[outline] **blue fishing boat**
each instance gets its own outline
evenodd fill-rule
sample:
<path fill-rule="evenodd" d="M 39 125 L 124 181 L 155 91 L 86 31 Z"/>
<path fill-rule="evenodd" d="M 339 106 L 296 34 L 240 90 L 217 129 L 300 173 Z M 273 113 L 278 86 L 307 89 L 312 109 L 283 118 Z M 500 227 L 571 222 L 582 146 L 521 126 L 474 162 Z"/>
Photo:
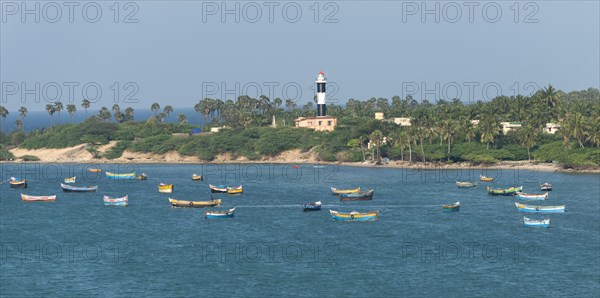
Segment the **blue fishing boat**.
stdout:
<path fill-rule="evenodd" d="M 235 207 L 225 211 L 208 211 L 208 210 L 204 212 L 205 214 L 205 218 L 229 218 L 234 217 L 235 212 L 236 208 Z"/>
<path fill-rule="evenodd" d="M 378 218 L 379 211 L 373 211 L 364 213 L 356 212 L 358 211 L 353 211 L 349 213 L 344 213 L 331 210 L 330 209 L 330 213 L 335 221 L 376 221 Z"/>
<path fill-rule="evenodd" d="M 117 179 L 121 180 L 134 179 L 137 177 L 135 172 L 131 173 L 115 174 L 117 173 L 106 172 L 106 175 L 108 179 Z"/>
<path fill-rule="evenodd" d="M 11 177 L 9 181 L 10 188 L 27 188 L 27 181 L 28 180 L 19 178 Z"/>
<path fill-rule="evenodd" d="M 555 206 L 538 206 L 528 205 L 517 203 L 515 201 L 516 208 L 517 207 L 519 212 L 541 213 L 564 213 L 565 211 L 565 205 Z"/>
<path fill-rule="evenodd" d="M 303 205 L 303 209 L 305 212 L 308 211 L 317 211 L 321 210 L 321 205 L 322 205 L 320 201 L 312 203 L 307 203 Z"/>
<path fill-rule="evenodd" d="M 128 206 L 128 195 L 118 198 L 113 198 L 106 195 L 103 196 L 104 205 L 107 206 Z"/>
<path fill-rule="evenodd" d="M 545 200 L 548 198 L 548 194 L 547 192 L 542 194 L 529 194 L 521 192 L 517 192 L 517 197 L 522 200 L 536 201 Z"/>
<path fill-rule="evenodd" d="M 526 218 L 528 217 L 523 217 L 523 222 L 524 226 L 540 227 L 544 227 L 545 228 L 549 227 L 550 221 L 550 219 L 537 220 Z"/>
<path fill-rule="evenodd" d="M 98 186 L 85 186 L 81 187 L 68 185 L 61 183 L 61 187 L 64 192 L 95 192 L 98 190 Z"/>

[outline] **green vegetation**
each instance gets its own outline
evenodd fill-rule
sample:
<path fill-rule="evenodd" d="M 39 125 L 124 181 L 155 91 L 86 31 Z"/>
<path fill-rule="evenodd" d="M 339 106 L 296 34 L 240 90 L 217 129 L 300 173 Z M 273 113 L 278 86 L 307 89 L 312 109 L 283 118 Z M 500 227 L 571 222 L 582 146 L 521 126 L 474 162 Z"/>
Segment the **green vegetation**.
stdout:
<path fill-rule="evenodd" d="M 32 155 L 23 155 L 25 156 L 20 156 L 19 158 L 24 161 L 37 161 L 41 160 L 36 156 Z"/>
<path fill-rule="evenodd" d="M 186 137 L 174 134 L 187 134 L 194 126 L 189 124 L 185 115 L 175 116 L 173 107 L 153 103 L 150 108 L 155 114 L 146 121 L 133 122 L 134 110 L 128 107 L 123 114 L 117 104 L 110 109 L 101 106 L 99 113 L 78 124 L 65 124 L 25 134 L 22 129 L 27 112 L 23 107 L 18 110 L 21 117 L 17 130 L 7 134 L 1 133 L 0 159 L 14 158 L 6 148 L 17 147 L 32 149 L 41 148 L 62 148 L 83 143 L 91 144 L 87 149 L 98 158 L 114 159 L 122 156 L 124 150 L 158 153 L 177 151 L 182 155 L 195 156 L 207 161 L 213 160 L 217 155 L 227 153 L 234 157 L 243 156 L 251 160 L 272 156 L 291 149 L 298 149 L 304 152 L 311 151 L 322 161 L 361 161 L 370 159 L 380 164 L 384 158 L 414 162 L 469 162 L 487 164 L 511 160 L 531 160 L 541 162 L 558 162 L 566 167 L 600 167 L 600 91 L 594 88 L 566 93 L 549 86 L 530 96 L 500 96 L 488 102 L 479 101 L 466 105 L 459 100 L 431 102 L 425 100 L 418 102 L 409 96 L 405 99 L 395 96 L 389 101 L 384 98 L 373 98 L 363 101 L 349 99 L 346 106 L 329 105 L 329 115 L 339 118 L 336 130 L 331 132 L 318 132 L 307 129 L 292 128 L 297 117 L 315 116 L 310 102 L 299 108 L 294 102 L 277 98 L 272 101 L 264 95 L 257 99 L 241 95 L 236 102 L 205 98 L 194 106 L 195 111 L 209 124 L 204 130 L 217 126 L 229 126 L 220 132 Z M 400 126 L 389 120 L 382 121 L 373 119 L 375 112 L 383 112 L 386 118 L 402 117 L 411 118 L 411 126 Z M 51 125 L 55 112 L 59 123 L 62 104 L 58 102 L 46 107 Z M 501 122 L 521 123 L 522 127 L 515 128 L 506 134 L 501 131 Z M 556 134 L 543 133 L 546 123 L 558 123 L 561 127 Z M 117 140 L 118 144 L 103 154 L 99 153 L 96 146 Z M 66 110 L 70 116 L 77 112 L 76 105 L 67 105 Z M 84 100 L 81 105 L 87 114 L 90 104 Z M 278 129 L 269 127 L 274 115 Z M 177 119 L 178 123 L 164 123 L 169 117 Z M 10 112 L 2 107 L 2 120 Z"/>

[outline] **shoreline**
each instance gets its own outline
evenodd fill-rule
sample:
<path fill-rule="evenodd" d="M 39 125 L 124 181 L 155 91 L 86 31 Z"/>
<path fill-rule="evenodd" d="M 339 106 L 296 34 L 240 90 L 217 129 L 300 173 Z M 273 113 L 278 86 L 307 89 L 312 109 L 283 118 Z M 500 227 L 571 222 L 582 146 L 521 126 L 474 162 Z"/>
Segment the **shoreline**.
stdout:
<path fill-rule="evenodd" d="M 85 150 L 85 143 L 76 146 L 57 149 L 44 148 L 31 150 L 16 148 L 9 150 L 16 156 L 33 155 L 39 158 L 39 161 L 24 161 L 20 160 L 8 161 L 0 161 L 0 164 L 51 164 L 55 163 L 100 165 L 105 164 L 211 164 L 268 164 L 329 165 L 391 169 L 442 170 L 524 170 L 548 172 L 577 173 L 600 173 L 600 167 L 576 169 L 564 169 L 560 164 L 523 161 L 503 161 L 493 164 L 475 164 L 468 162 L 453 163 L 449 164 L 429 162 L 425 163 L 418 161 L 413 162 L 401 161 L 391 161 L 387 164 L 377 165 L 372 161 L 360 162 L 325 162 L 319 161 L 315 153 L 310 151 L 304 152 L 298 149 L 289 150 L 272 157 L 265 157 L 260 160 L 249 160 L 242 156 L 233 156 L 227 153 L 215 156 L 214 161 L 204 161 L 194 156 L 182 156 L 177 152 L 173 151 L 162 154 L 134 152 L 125 150 L 120 158 L 112 159 L 94 159 L 91 153 Z M 100 147 L 98 151 L 104 153 L 117 143 L 111 142 Z"/>

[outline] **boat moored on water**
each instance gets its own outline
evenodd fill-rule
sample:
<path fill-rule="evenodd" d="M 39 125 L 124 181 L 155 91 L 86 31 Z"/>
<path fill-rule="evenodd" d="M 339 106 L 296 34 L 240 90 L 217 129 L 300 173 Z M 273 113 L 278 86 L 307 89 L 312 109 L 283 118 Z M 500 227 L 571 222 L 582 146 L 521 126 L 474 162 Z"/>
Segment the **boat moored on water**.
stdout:
<path fill-rule="evenodd" d="M 64 192 L 95 192 L 98 190 L 98 186 L 76 186 L 68 185 L 61 183 L 61 187 Z"/>
<path fill-rule="evenodd" d="M 212 193 L 221 193 L 238 194 L 243 192 L 243 190 L 242 185 L 231 187 L 224 185 L 215 185 L 209 184 L 209 187 Z"/>
<path fill-rule="evenodd" d="M 64 183 L 75 183 L 76 181 L 76 176 L 68 178 L 66 178 L 64 179 Z"/>
<path fill-rule="evenodd" d="M 521 192 L 517 192 L 516 194 L 519 199 L 524 200 L 536 201 L 541 200 L 546 200 L 548 197 L 548 193 L 538 194 L 529 194 Z"/>
<path fill-rule="evenodd" d="M 195 181 L 203 181 L 203 177 L 202 175 L 198 175 L 194 173 L 193 175 L 192 173 L 192 180 Z"/>
<path fill-rule="evenodd" d="M 148 176 L 144 173 L 140 174 L 142 175 L 137 176 L 137 179 L 143 181 L 143 180 L 147 180 Z"/>
<path fill-rule="evenodd" d="M 374 211 L 362 213 L 355 211 L 349 212 L 351 213 L 346 213 L 330 210 L 330 213 L 335 221 L 375 221 L 378 219 L 379 211 Z"/>
<path fill-rule="evenodd" d="M 459 188 L 473 188 L 477 187 L 477 182 L 461 182 L 457 181 L 456 184 Z"/>
<path fill-rule="evenodd" d="M 240 186 L 234 187 L 227 187 L 226 193 L 229 194 L 241 194 L 243 193 L 243 189 L 241 184 Z"/>
<path fill-rule="evenodd" d="M 170 198 L 169 199 L 169 203 L 170 201 L 172 207 L 189 208 L 199 208 L 212 207 L 219 206 L 221 203 L 221 199 L 214 200 L 208 201 L 196 201 L 178 200 Z"/>
<path fill-rule="evenodd" d="M 215 211 L 211 210 L 211 211 L 208 210 L 204 211 L 205 217 L 205 218 L 209 219 L 210 218 L 230 218 L 234 217 L 234 216 L 236 209 L 235 207 L 225 211 Z"/>
<path fill-rule="evenodd" d="M 21 194 L 22 201 L 29 202 L 54 202 L 56 199 L 56 195 L 50 196 L 34 196 L 23 194 Z"/>
<path fill-rule="evenodd" d="M 348 194 L 353 193 L 357 193 L 361 191 L 360 187 L 359 187 L 352 189 L 339 189 L 332 187 L 330 187 L 331 190 L 333 195 Z"/>
<path fill-rule="evenodd" d="M 303 211 L 317 211 L 321 210 L 321 207 L 322 205 L 320 201 L 316 202 L 303 204 Z"/>
<path fill-rule="evenodd" d="M 170 184 L 160 183 L 158 187 L 158 191 L 162 193 L 172 193 L 174 188 L 173 184 Z"/>
<path fill-rule="evenodd" d="M 135 172 L 131 173 L 126 173 L 118 174 L 110 172 L 107 171 L 105 174 L 108 179 L 126 180 L 129 179 L 136 179 L 136 177 L 137 177 Z"/>
<path fill-rule="evenodd" d="M 101 168 L 88 168 L 87 171 L 90 172 L 94 173 L 98 173 L 102 172 Z"/>
<path fill-rule="evenodd" d="M 460 202 L 458 201 L 452 204 L 443 205 L 442 207 L 444 211 L 449 212 L 455 212 L 460 210 Z"/>
<path fill-rule="evenodd" d="M 340 201 L 357 201 L 368 200 L 372 200 L 373 195 L 374 193 L 374 189 L 369 189 L 371 190 L 366 190 L 368 191 L 354 193 L 340 194 Z"/>
<path fill-rule="evenodd" d="M 540 227 L 544 227 L 545 228 L 549 227 L 550 221 L 550 219 L 537 220 L 526 218 L 528 217 L 523 217 L 523 222 L 524 226 Z"/>
<path fill-rule="evenodd" d="M 103 196 L 103 201 L 105 206 L 128 206 L 128 195 L 127 195 L 123 197 L 119 197 L 113 198 L 106 195 Z"/>
<path fill-rule="evenodd" d="M 10 188 L 27 188 L 28 184 L 26 179 L 11 177 L 9 181 Z"/>
<path fill-rule="evenodd" d="M 564 213 L 565 211 L 565 205 L 553 206 L 540 206 L 528 205 L 522 204 L 515 202 L 516 207 L 517 207 L 519 212 L 541 213 Z"/>
<path fill-rule="evenodd" d="M 517 192 L 521 192 L 523 187 L 521 186 L 517 187 L 513 187 L 502 189 L 495 189 L 488 186 L 486 189 L 487 189 L 488 194 L 493 195 L 512 196 L 516 194 Z"/>
<path fill-rule="evenodd" d="M 549 183 L 546 182 L 540 185 L 541 192 L 542 191 L 552 191 L 552 185 Z"/>
<path fill-rule="evenodd" d="M 494 178 L 492 177 L 487 177 L 483 175 L 480 175 L 480 181 L 485 182 L 493 182 Z"/>

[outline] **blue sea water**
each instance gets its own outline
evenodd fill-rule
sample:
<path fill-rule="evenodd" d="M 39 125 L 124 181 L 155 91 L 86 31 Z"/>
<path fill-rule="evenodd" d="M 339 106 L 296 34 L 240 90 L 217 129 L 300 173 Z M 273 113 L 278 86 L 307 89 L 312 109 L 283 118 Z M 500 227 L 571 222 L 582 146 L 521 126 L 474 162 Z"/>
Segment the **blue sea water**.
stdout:
<path fill-rule="evenodd" d="M 31 182 L 26 190 L 10 189 L 6 183 L 0 185 L 0 295 L 5 296 L 242 296 L 360 297 L 405 296 L 546 296 L 597 297 L 600 289 L 600 177 L 596 174 L 573 174 L 540 172 L 533 169 L 505 170 L 415 170 L 328 166 L 320 170 L 304 164 L 299 170 L 287 165 L 258 164 L 202 165 L 102 165 L 102 169 L 117 172 L 146 172 L 148 181 L 109 181 L 104 175 L 84 172 L 87 165 L 63 164 L 1 164 L 1 177 L 23 176 Z M 551 182 L 555 187 L 545 205 L 567 205 L 565 214 L 524 214 L 531 218 L 551 218 L 550 229 L 522 227 L 523 213 L 518 213 L 514 204 L 517 198 L 488 196 L 481 181 L 476 189 L 458 189 L 454 181 L 475 181 L 480 174 L 496 177 L 493 187 L 523 186 L 526 192 L 539 193 L 539 182 Z M 213 194 L 214 198 L 223 198 L 221 209 L 237 206 L 235 218 L 204 220 L 202 209 L 171 208 L 167 199 L 208 200 L 211 195 L 207 184 L 244 185 L 244 194 L 236 196 Z M 329 186 L 344 188 L 358 187 L 376 189 L 373 201 L 342 202 L 330 193 Z M 329 208 L 338 211 L 360 211 L 381 210 L 378 222 L 334 222 L 328 212 Z M 99 185 L 98 193 L 62 193 L 59 185 L 61 179 L 77 175 L 77 185 Z M 102 194 L 113 196 L 129 195 L 130 207 L 105 207 L 102 202 Z M 20 200 L 19 193 L 58 196 L 55 203 L 25 203 Z M 323 211 L 302 213 L 302 203 L 321 200 Z M 461 201 L 461 212 L 443 213 L 440 205 Z M 173 194 L 157 193 L 159 182 L 175 183 Z M 192 182 L 191 173 L 204 174 L 204 182 Z"/>

